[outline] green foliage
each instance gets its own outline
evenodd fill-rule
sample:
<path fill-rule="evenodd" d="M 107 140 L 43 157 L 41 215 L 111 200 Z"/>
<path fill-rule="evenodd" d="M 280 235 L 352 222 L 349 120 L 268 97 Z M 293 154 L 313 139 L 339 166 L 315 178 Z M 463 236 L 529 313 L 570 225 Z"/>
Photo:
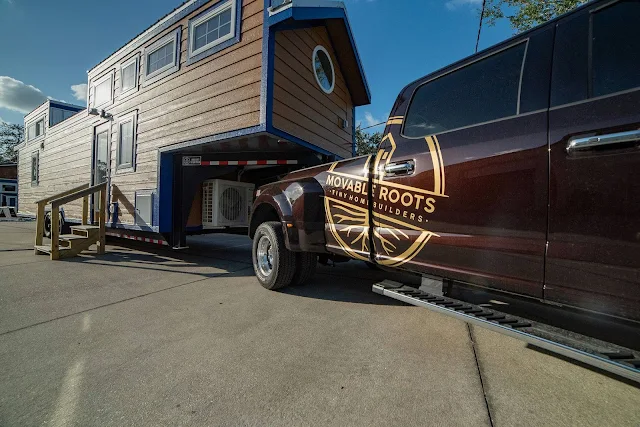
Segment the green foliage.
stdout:
<path fill-rule="evenodd" d="M 16 147 L 24 138 L 24 126 L 19 124 L 12 124 L 4 122 L 0 122 L 0 163 L 16 163 L 17 161 L 18 153 Z"/>
<path fill-rule="evenodd" d="M 569 11 L 585 3 L 585 0 L 487 0 L 484 16 L 485 21 L 490 25 L 494 25 L 497 21 L 503 18 L 509 19 L 512 27 L 516 33 L 523 32 Z"/>
<path fill-rule="evenodd" d="M 364 131 L 358 126 L 356 130 L 356 154 L 357 156 L 376 153 L 379 145 L 382 139 L 382 134 L 378 132 L 371 134 Z"/>

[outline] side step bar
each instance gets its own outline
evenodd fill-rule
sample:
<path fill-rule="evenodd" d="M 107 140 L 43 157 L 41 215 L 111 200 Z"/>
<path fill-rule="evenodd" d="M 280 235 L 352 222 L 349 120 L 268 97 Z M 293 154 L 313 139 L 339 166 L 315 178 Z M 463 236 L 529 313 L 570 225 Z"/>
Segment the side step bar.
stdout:
<path fill-rule="evenodd" d="M 423 307 L 524 341 L 532 345 L 617 375 L 640 384 L 640 353 L 620 346 L 530 320 L 443 296 L 438 296 L 395 282 L 387 280 L 373 285 L 373 292 L 413 305 Z"/>

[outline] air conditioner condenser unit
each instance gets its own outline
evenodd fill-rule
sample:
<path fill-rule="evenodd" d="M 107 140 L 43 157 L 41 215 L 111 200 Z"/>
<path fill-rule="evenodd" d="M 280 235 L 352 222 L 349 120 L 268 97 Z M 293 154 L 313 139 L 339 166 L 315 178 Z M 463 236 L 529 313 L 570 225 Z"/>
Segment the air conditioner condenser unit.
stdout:
<path fill-rule="evenodd" d="M 250 210 L 253 202 L 254 184 L 215 179 L 204 181 L 202 187 L 202 224 L 204 229 L 208 229 L 222 227 L 247 227 L 249 223 Z"/>

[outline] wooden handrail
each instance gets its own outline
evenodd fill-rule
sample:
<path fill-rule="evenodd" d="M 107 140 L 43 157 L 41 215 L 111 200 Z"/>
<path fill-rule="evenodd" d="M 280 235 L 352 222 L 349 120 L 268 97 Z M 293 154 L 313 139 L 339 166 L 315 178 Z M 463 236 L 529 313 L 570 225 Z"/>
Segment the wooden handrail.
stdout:
<path fill-rule="evenodd" d="M 58 207 L 62 205 L 86 196 L 88 196 L 99 191 L 105 191 L 106 189 L 107 183 L 105 182 L 100 184 L 92 186 L 93 187 L 84 188 L 76 192 L 51 200 L 52 210 L 56 207 Z"/>
<path fill-rule="evenodd" d="M 107 183 L 105 182 L 100 184 L 92 186 L 86 184 L 53 196 L 42 199 L 37 202 L 36 233 L 35 242 L 36 246 L 42 246 L 44 226 L 45 205 L 51 202 L 51 247 L 50 256 L 52 260 L 59 259 L 60 255 L 59 250 L 59 229 L 58 225 L 60 216 L 59 207 L 64 204 L 78 199 L 83 198 L 82 215 L 82 225 L 88 225 L 88 214 L 89 196 L 98 192 L 97 202 L 99 207 L 98 214 L 99 235 L 98 242 L 98 254 L 105 254 L 105 236 L 106 214 L 107 190 Z"/>
<path fill-rule="evenodd" d="M 47 204 L 53 200 L 81 191 L 85 189 L 89 188 L 90 184 L 84 184 L 82 185 L 74 188 L 48 197 L 37 201 L 34 203 L 39 204 Z"/>

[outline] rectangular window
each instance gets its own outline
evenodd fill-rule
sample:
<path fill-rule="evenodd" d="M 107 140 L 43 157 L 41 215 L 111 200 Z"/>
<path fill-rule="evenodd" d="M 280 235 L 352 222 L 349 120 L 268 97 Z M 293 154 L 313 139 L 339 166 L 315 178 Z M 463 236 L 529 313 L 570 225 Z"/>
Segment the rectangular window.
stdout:
<path fill-rule="evenodd" d="M 623 0 L 592 14 L 592 69 L 591 96 L 596 97 L 635 88 L 640 86 L 640 24 L 640 2 Z"/>
<path fill-rule="evenodd" d="M 44 134 L 44 130 L 45 120 L 43 116 L 42 118 L 28 125 L 27 130 L 27 140 L 30 141 L 36 139 Z"/>
<path fill-rule="evenodd" d="M 93 88 L 93 99 L 92 106 L 96 108 L 105 104 L 112 100 L 112 94 L 113 90 L 112 85 L 112 75 L 110 74 L 104 78 L 96 83 Z"/>
<path fill-rule="evenodd" d="M 485 58 L 424 84 L 416 89 L 408 110 L 403 135 L 410 138 L 416 138 L 504 118 L 518 114 L 518 101 L 522 68 L 527 44 L 523 42 Z"/>
<path fill-rule="evenodd" d="M 237 4 L 237 0 L 229 0 L 222 3 L 222 4 L 204 12 L 199 16 L 193 19 L 189 23 L 189 42 L 188 57 L 196 60 L 213 53 L 226 46 L 221 44 L 236 37 L 236 26 L 238 15 Z M 215 46 L 219 46 L 217 50 Z"/>
<path fill-rule="evenodd" d="M 135 146 L 135 116 L 131 115 L 121 120 L 119 124 L 119 139 L 117 157 L 117 168 L 134 168 Z"/>
<path fill-rule="evenodd" d="M 121 69 L 121 95 L 133 90 L 137 87 L 138 73 L 138 58 L 136 57 L 122 64 Z"/>
<path fill-rule="evenodd" d="M 16 192 L 16 186 L 14 185 L 9 185 L 3 184 L 2 187 L 2 191 L 5 192 Z"/>
<path fill-rule="evenodd" d="M 39 152 L 36 152 L 32 154 L 31 161 L 31 183 L 33 186 L 38 185 L 39 181 Z"/>
<path fill-rule="evenodd" d="M 179 69 L 179 56 L 180 48 L 181 26 L 177 30 L 167 35 L 150 46 L 145 48 L 143 55 L 144 62 L 143 85 L 149 84 L 163 78 Z"/>

